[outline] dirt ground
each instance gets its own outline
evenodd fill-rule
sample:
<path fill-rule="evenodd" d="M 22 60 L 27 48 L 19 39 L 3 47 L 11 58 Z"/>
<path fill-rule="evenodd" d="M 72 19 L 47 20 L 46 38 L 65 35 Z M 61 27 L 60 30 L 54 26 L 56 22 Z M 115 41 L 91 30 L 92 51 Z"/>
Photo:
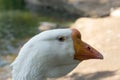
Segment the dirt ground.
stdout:
<path fill-rule="evenodd" d="M 69 77 L 72 77 L 73 78 L 69 80 L 120 80 L 120 17 L 108 17 L 104 18 L 96 18 L 98 19 L 92 18 L 82 18 L 78 19 L 72 27 L 76 28 L 81 32 L 83 40 L 89 43 L 90 44 L 102 53 L 104 57 L 104 60 L 92 60 L 84 61 L 74 70 L 72 75 Z"/>
<path fill-rule="evenodd" d="M 64 77 L 57 79 L 58 80 L 120 80 L 120 17 L 107 17 L 105 18 L 82 18 L 78 19 L 72 27 L 76 28 L 81 32 L 83 41 L 87 42 L 103 54 L 104 58 L 103 60 L 87 60 L 80 63 L 78 67 L 74 69 L 71 73 Z M 11 78 L 10 69 L 8 65 L 7 67 L 1 68 L 0 69 L 0 80 L 11 80 Z"/>
<path fill-rule="evenodd" d="M 81 32 L 82 36 L 82 40 L 90 44 L 91 45 L 103 54 L 104 58 L 103 60 L 87 60 L 80 63 L 78 67 L 74 69 L 71 73 L 66 76 L 66 77 L 58 79 L 59 80 L 120 80 L 120 17 L 108 17 L 104 18 L 81 18 L 76 21 L 75 24 L 72 25 L 73 28 L 76 28 Z"/>

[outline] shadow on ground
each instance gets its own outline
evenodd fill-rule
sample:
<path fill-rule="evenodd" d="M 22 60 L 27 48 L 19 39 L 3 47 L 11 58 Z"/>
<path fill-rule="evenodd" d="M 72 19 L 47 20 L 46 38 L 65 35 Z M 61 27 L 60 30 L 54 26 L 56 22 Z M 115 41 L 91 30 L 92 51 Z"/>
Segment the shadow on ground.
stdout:
<path fill-rule="evenodd" d="M 79 73 L 75 73 L 70 76 L 69 77 L 74 80 L 100 80 L 104 78 L 105 78 L 116 75 L 116 71 L 101 71 L 99 72 L 92 73 L 86 74 L 82 74 L 80 75 Z"/>

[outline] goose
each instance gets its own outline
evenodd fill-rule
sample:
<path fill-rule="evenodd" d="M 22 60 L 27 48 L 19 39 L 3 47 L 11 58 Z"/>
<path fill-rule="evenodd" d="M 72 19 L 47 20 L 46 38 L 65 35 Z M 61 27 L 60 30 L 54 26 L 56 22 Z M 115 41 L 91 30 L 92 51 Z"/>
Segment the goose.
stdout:
<path fill-rule="evenodd" d="M 27 42 L 24 45 L 21 49 L 17 57 L 11 65 L 12 67 L 12 76 L 13 80 L 46 80 L 49 78 L 56 78 L 64 76 L 74 69 L 78 64 L 84 60 L 93 59 L 103 59 L 103 57 L 101 53 L 100 53 L 95 49 L 83 41 L 81 40 L 81 36 L 80 32 L 76 29 L 56 29 L 52 30 L 48 30 L 40 33 L 36 35 Z"/>

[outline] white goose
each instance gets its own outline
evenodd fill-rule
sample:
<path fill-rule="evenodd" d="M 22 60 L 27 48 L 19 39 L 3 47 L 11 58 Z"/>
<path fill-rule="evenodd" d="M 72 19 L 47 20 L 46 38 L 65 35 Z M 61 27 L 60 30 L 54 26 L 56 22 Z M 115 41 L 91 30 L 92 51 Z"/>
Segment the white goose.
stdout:
<path fill-rule="evenodd" d="M 74 29 L 54 29 L 56 30 L 51 30 L 45 31 L 35 36 L 31 39 L 24 45 L 20 51 L 18 56 L 14 62 L 12 64 L 13 70 L 12 72 L 13 76 L 13 80 L 45 80 L 48 78 L 55 78 L 60 77 L 65 75 L 74 69 L 81 61 L 89 59 L 103 59 L 103 57 L 100 53 L 90 46 L 82 41 L 81 39 L 81 35 L 78 30 Z"/>

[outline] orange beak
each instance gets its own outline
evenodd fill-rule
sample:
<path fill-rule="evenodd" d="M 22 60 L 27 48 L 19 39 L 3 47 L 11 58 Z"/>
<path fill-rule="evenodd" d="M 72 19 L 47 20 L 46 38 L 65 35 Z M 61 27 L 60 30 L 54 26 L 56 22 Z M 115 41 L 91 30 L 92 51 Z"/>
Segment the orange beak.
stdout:
<path fill-rule="evenodd" d="M 81 40 L 81 35 L 79 31 L 75 29 L 72 29 L 72 37 L 75 51 L 74 59 L 82 61 L 82 60 L 93 59 L 103 59 L 103 57 L 97 50 L 93 48 L 89 45 Z"/>

